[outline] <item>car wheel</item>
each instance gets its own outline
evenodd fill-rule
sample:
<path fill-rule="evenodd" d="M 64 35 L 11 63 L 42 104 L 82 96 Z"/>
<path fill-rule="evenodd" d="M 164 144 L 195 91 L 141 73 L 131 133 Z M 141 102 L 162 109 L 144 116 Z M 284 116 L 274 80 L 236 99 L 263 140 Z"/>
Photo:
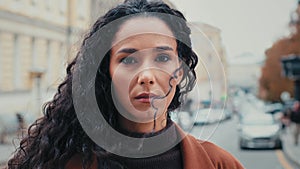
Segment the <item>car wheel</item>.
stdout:
<path fill-rule="evenodd" d="M 243 147 L 242 140 L 239 141 L 239 146 L 241 150 L 247 149 L 246 148 L 244 145 Z"/>
<path fill-rule="evenodd" d="M 280 140 L 278 140 L 277 145 L 275 148 L 278 149 L 282 149 L 282 141 Z"/>
<path fill-rule="evenodd" d="M 243 150 L 247 149 L 247 148 L 241 145 L 240 144 L 240 149 Z"/>

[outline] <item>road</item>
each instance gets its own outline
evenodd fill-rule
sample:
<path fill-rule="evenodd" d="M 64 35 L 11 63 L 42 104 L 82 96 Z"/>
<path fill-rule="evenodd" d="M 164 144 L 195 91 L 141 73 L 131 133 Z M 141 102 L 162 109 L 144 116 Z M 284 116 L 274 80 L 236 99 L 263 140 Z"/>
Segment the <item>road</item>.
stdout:
<path fill-rule="evenodd" d="M 296 167 L 284 157 L 282 150 L 240 150 L 238 143 L 237 118 L 235 117 L 230 120 L 224 121 L 219 124 L 215 124 L 200 126 L 194 126 L 190 132 L 193 135 L 198 138 L 203 140 L 207 140 L 216 144 L 228 151 L 236 157 L 243 164 L 245 168 L 250 169 L 296 169 Z"/>
<path fill-rule="evenodd" d="M 246 169 L 297 169 L 294 165 L 285 158 L 281 150 L 240 150 L 238 145 L 237 118 L 233 118 L 233 119 L 221 122 L 220 124 L 207 125 L 203 126 L 194 126 L 190 133 L 196 137 L 203 140 L 207 140 L 212 142 L 218 145 L 228 151 L 236 157 L 244 165 Z M 10 156 L 8 152 L 13 152 L 13 146 L 8 146 L 2 145 L 1 149 L 0 157 L 2 157 L 6 160 Z"/>

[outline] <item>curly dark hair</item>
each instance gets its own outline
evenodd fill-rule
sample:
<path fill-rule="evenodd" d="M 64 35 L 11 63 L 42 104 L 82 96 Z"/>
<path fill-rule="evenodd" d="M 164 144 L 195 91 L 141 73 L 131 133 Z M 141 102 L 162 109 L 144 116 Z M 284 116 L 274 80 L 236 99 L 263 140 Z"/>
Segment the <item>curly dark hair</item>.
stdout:
<path fill-rule="evenodd" d="M 106 14 L 98 19 L 86 35 L 83 41 L 79 51 L 74 59 L 68 66 L 66 70 L 67 75 L 64 81 L 60 84 L 56 93 L 52 101 L 46 103 L 43 108 L 44 116 L 37 120 L 29 127 L 27 135 L 21 140 L 20 145 L 13 156 L 8 162 L 8 168 L 13 169 L 54 168 L 63 169 L 69 160 L 76 154 L 80 154 L 82 158 L 83 168 L 88 168 L 93 162 L 93 157 L 95 153 L 105 153 L 105 151 L 95 144 L 84 131 L 79 121 L 75 112 L 72 96 L 72 81 L 76 65 L 81 57 L 85 57 L 89 54 L 97 55 L 97 53 L 90 53 L 91 49 L 96 48 L 101 48 L 103 44 L 111 44 L 114 36 L 122 22 L 118 23 L 116 27 L 105 30 L 106 25 L 123 17 L 138 14 L 138 16 L 153 17 L 157 17 L 166 23 L 172 31 L 177 40 L 177 49 L 179 57 L 184 63 L 183 70 L 183 79 L 180 85 L 176 86 L 176 93 L 171 103 L 168 108 L 168 112 L 174 110 L 180 106 L 184 100 L 183 96 L 193 89 L 196 80 L 195 67 L 198 61 L 196 54 L 192 51 L 190 35 L 191 32 L 182 13 L 170 7 L 161 1 L 133 0 L 126 0 L 125 2 L 108 11 Z M 118 112 L 113 103 L 111 93 L 111 78 L 109 72 L 110 52 L 107 52 L 104 57 L 100 65 L 96 75 L 95 88 L 96 97 L 100 110 L 104 117 L 111 126 L 116 127 L 116 116 Z M 105 41 L 99 38 L 98 31 L 103 28 L 107 34 Z M 181 18 L 176 20 L 170 16 Z M 168 14 L 163 16 L 158 14 Z M 100 50 L 91 50 L 95 52 Z"/>

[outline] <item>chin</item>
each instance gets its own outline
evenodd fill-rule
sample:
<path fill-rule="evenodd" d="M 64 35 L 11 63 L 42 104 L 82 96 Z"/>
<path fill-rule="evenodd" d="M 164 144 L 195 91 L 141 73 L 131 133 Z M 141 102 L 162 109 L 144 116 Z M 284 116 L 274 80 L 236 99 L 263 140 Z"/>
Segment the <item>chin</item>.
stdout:
<path fill-rule="evenodd" d="M 157 114 L 155 114 L 155 110 L 152 110 L 148 111 L 141 111 L 133 113 L 133 114 L 131 113 L 127 119 L 133 122 L 140 123 L 150 123 L 162 116 L 164 114 L 161 112 L 157 112 Z"/>

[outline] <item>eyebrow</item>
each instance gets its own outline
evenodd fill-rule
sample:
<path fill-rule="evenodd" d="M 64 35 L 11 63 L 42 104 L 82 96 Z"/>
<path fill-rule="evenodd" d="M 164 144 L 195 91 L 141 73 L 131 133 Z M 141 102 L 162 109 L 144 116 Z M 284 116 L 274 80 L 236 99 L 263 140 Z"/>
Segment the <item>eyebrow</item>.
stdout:
<path fill-rule="evenodd" d="M 126 53 L 131 54 L 137 52 L 138 50 L 134 48 L 125 48 L 121 50 L 116 53 Z M 157 51 L 173 51 L 174 49 L 168 46 L 157 46 L 159 47 L 155 47 L 154 50 Z"/>
<path fill-rule="evenodd" d="M 116 53 L 127 53 L 132 54 L 130 53 L 135 53 L 137 50 L 133 48 L 125 48 L 121 50 Z"/>
<path fill-rule="evenodd" d="M 158 46 L 160 47 L 156 47 L 155 50 L 160 51 L 166 51 L 164 50 L 169 51 L 173 51 L 173 48 L 172 48 L 168 46 Z"/>

